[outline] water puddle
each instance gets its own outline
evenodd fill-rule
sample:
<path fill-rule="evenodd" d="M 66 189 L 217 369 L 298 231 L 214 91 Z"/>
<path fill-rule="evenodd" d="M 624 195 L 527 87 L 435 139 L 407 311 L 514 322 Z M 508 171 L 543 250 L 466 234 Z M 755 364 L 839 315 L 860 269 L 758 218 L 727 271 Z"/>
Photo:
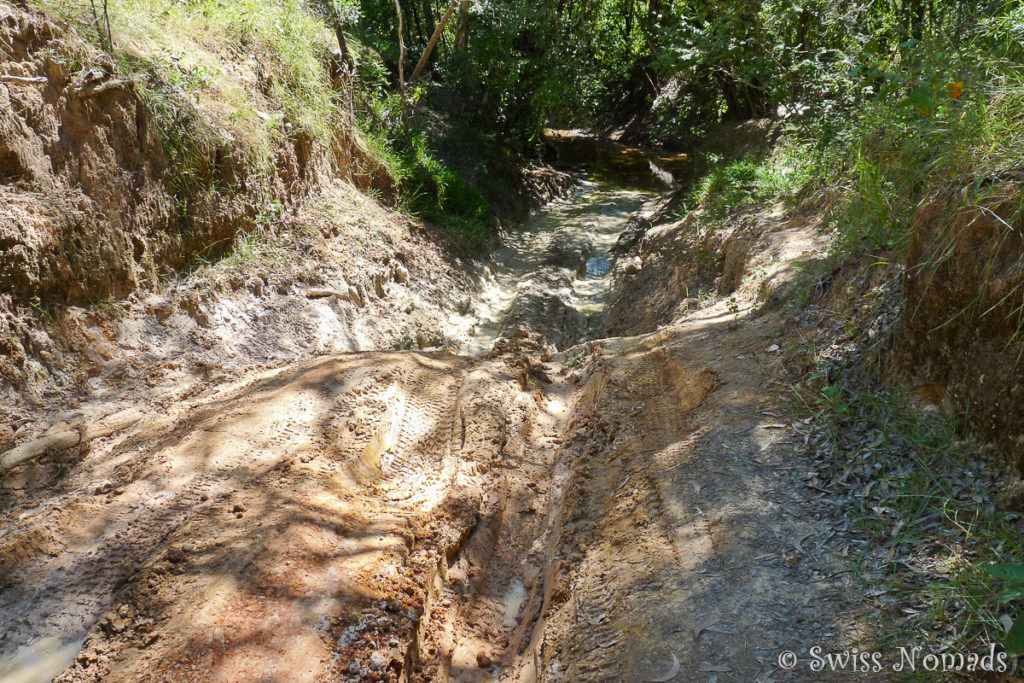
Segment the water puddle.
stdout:
<path fill-rule="evenodd" d="M 37 639 L 17 649 L 13 653 L 0 658 L 0 683 L 46 683 L 61 673 L 70 665 L 81 649 L 84 639 L 65 641 L 52 637 L 46 637 Z"/>
<path fill-rule="evenodd" d="M 518 580 L 513 580 L 502 599 L 502 615 L 503 623 L 506 628 L 513 628 L 516 624 L 519 613 L 525 600 L 525 588 L 523 583 Z"/>

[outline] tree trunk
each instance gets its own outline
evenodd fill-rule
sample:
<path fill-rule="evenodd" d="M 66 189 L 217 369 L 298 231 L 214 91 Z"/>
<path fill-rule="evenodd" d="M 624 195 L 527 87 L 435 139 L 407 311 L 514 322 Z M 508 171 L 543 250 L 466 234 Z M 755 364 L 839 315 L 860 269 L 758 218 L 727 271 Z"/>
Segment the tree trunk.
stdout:
<path fill-rule="evenodd" d="M 403 123 L 406 118 L 406 86 L 404 76 L 404 61 L 406 54 L 406 49 L 403 34 L 403 14 L 400 2 L 399 0 L 394 0 L 397 16 L 397 33 L 399 48 L 398 71 L 398 76 L 400 95 L 401 112 Z"/>
<path fill-rule="evenodd" d="M 472 0 L 462 0 L 460 7 L 460 21 L 455 44 L 455 51 L 459 52 L 465 49 L 468 45 L 469 18 L 470 20 L 469 9 Z"/>
<path fill-rule="evenodd" d="M 422 9 L 425 27 L 426 27 L 427 35 L 433 36 L 436 28 L 431 0 L 422 0 Z"/>
<path fill-rule="evenodd" d="M 909 21 L 910 25 L 910 35 L 915 39 L 920 40 L 923 35 L 923 26 L 925 19 L 924 14 L 925 6 L 923 0 L 911 0 L 910 5 Z"/>
<path fill-rule="evenodd" d="M 411 2 L 411 4 L 413 17 L 419 39 L 420 44 L 425 43 L 427 35 L 431 33 L 424 34 L 422 25 L 419 14 L 419 10 L 415 1 Z"/>
<path fill-rule="evenodd" d="M 334 23 L 334 28 L 340 51 L 342 60 L 351 75 L 354 71 L 354 62 L 348 48 L 346 39 L 340 21 L 335 14 Z"/>
<path fill-rule="evenodd" d="M 432 34 L 429 42 L 425 49 L 410 78 L 410 84 L 416 81 L 425 67 L 429 63 L 435 47 L 442 33 L 459 0 L 452 0 L 448 8 L 435 29 Z"/>

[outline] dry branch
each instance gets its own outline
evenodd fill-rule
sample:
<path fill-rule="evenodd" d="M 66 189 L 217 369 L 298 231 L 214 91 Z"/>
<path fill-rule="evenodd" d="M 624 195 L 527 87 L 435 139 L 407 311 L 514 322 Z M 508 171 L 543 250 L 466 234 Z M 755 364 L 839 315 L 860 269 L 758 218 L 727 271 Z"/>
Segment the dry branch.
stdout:
<path fill-rule="evenodd" d="M 81 97 L 88 97 L 93 96 L 124 86 L 127 82 L 123 80 L 116 79 L 114 80 L 108 81 L 93 88 L 78 88 L 74 91 Z"/>
<path fill-rule="evenodd" d="M 136 410 L 125 410 L 107 417 L 97 425 L 76 430 L 71 430 L 47 436 L 25 443 L 6 452 L 0 458 L 0 473 L 18 465 L 51 452 L 86 444 L 92 440 L 112 435 L 136 424 L 142 417 L 142 413 Z"/>
<path fill-rule="evenodd" d="M 23 83 L 44 83 L 49 81 L 46 77 L 26 77 L 4 74 L 0 74 L 0 81 L 16 82 Z"/>

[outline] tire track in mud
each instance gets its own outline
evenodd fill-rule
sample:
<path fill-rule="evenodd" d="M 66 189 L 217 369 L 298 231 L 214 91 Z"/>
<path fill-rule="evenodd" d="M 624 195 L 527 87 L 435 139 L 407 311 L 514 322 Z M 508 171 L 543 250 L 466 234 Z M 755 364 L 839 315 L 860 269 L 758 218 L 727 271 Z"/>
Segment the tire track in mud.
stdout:
<path fill-rule="evenodd" d="M 20 557 L 0 592 L 3 633 L 0 656 L 9 661 L 19 646 L 41 637 L 73 642 L 87 636 L 85 647 L 61 680 L 131 680 L 151 670 L 178 680 L 251 680 L 259 667 L 294 681 L 328 674 L 345 678 L 406 669 L 419 660 L 419 618 L 441 565 L 459 562 L 459 550 L 474 528 L 492 529 L 492 522 L 477 523 L 488 507 L 503 499 L 501 479 L 517 465 L 504 460 L 531 461 L 530 427 L 540 399 L 520 389 L 514 363 L 482 362 L 448 356 L 395 353 L 337 357 L 309 363 L 200 405 L 84 458 L 65 484 L 77 492 L 52 502 L 4 536 L 5 557 Z M 34 537 L 63 538 L 68 547 L 26 544 Z M 426 655 L 419 669 L 429 672 L 438 661 Z M 87 482 L 109 481 L 91 497 Z"/>
<path fill-rule="evenodd" d="M 188 681 L 310 680 L 464 681 L 689 680 L 719 672 L 725 680 L 766 680 L 756 649 L 774 637 L 763 622 L 767 603 L 795 614 L 821 593 L 799 588 L 809 572 L 785 555 L 795 527 L 764 494 L 786 482 L 762 471 L 775 446 L 758 435 L 757 411 L 769 405 L 750 362 L 722 362 L 718 347 L 745 351 L 765 337 L 764 329 L 737 330 L 681 323 L 650 335 L 594 341 L 557 355 L 536 336 L 517 334 L 501 339 L 485 360 L 438 353 L 382 352 L 326 357 L 263 377 L 199 402 L 90 454 L 76 465 L 54 498 L 41 494 L 18 509 L 0 539 L 0 662 L 33 636 L 86 642 L 61 681 L 166 679 Z M 761 550 L 780 557 L 770 570 L 747 566 Z"/>
<path fill-rule="evenodd" d="M 630 650 L 639 638 L 631 615 L 647 612 L 637 582 L 652 580 L 670 566 L 683 566 L 687 559 L 676 538 L 677 523 L 668 512 L 662 489 L 654 474 L 656 468 L 678 459 L 693 433 L 692 414 L 719 383 L 711 371 L 684 372 L 678 360 L 664 350 L 639 349 L 626 363 L 608 351 L 590 382 L 599 384 L 590 408 L 576 426 L 574 438 L 580 445 L 562 542 L 555 560 L 564 567 L 561 584 L 552 591 L 563 600 L 553 608 L 544 627 L 544 640 L 538 643 L 535 668 L 541 679 L 564 680 L 643 680 L 644 672 L 636 670 L 650 665 L 650 653 L 640 662 Z M 674 652 L 659 654 L 669 663 Z"/>

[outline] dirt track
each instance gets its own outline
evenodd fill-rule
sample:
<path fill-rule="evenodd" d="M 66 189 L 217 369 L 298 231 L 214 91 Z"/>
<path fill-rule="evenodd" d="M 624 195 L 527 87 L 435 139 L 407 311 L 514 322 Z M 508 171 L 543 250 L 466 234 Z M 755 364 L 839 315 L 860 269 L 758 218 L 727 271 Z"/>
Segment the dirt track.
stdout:
<path fill-rule="evenodd" d="M 515 333 L 481 360 L 436 352 L 374 352 L 328 356 L 237 380 L 190 399 L 122 434 L 31 467 L 60 469 L 57 487 L 29 487 L 19 500 L 7 499 L 1 533 L 0 680 L 219 680 L 553 680 L 784 680 L 797 677 L 774 664 L 779 651 L 820 643 L 837 650 L 858 637 L 843 573 L 820 552 L 828 530 L 813 514 L 797 456 L 800 446 L 770 381 L 783 321 L 777 314 L 753 315 L 759 283 L 750 280 L 733 295 L 684 314 L 654 333 L 587 342 L 556 354 L 533 334 Z M 759 252 L 769 266 L 759 277 L 779 278 L 811 247 L 810 230 L 771 214 Z"/>
<path fill-rule="evenodd" d="M 250 381 L 138 429 L 89 453 L 57 494 L 13 514 L 0 548 L 7 572 L 2 601 L 4 649 L 39 635 L 73 643 L 87 635 L 82 652 L 60 680 L 319 680 L 408 675 L 441 680 L 656 680 L 680 664 L 679 681 L 719 672 L 720 680 L 749 680 L 775 671 L 772 652 L 830 632 L 841 639 L 844 624 L 836 624 L 836 576 L 814 553 L 815 521 L 800 517 L 800 490 L 788 465 L 794 448 L 756 371 L 770 320 L 728 331 L 729 315 L 709 315 L 649 336 L 595 343 L 567 352 L 583 361 L 571 370 L 555 360 L 546 364 L 547 385 L 523 371 L 522 358 L 537 364 L 543 352 L 522 342 L 493 360 L 475 361 L 444 354 L 374 353 L 325 358 Z M 96 622 L 86 635 L 77 627 Z"/>

